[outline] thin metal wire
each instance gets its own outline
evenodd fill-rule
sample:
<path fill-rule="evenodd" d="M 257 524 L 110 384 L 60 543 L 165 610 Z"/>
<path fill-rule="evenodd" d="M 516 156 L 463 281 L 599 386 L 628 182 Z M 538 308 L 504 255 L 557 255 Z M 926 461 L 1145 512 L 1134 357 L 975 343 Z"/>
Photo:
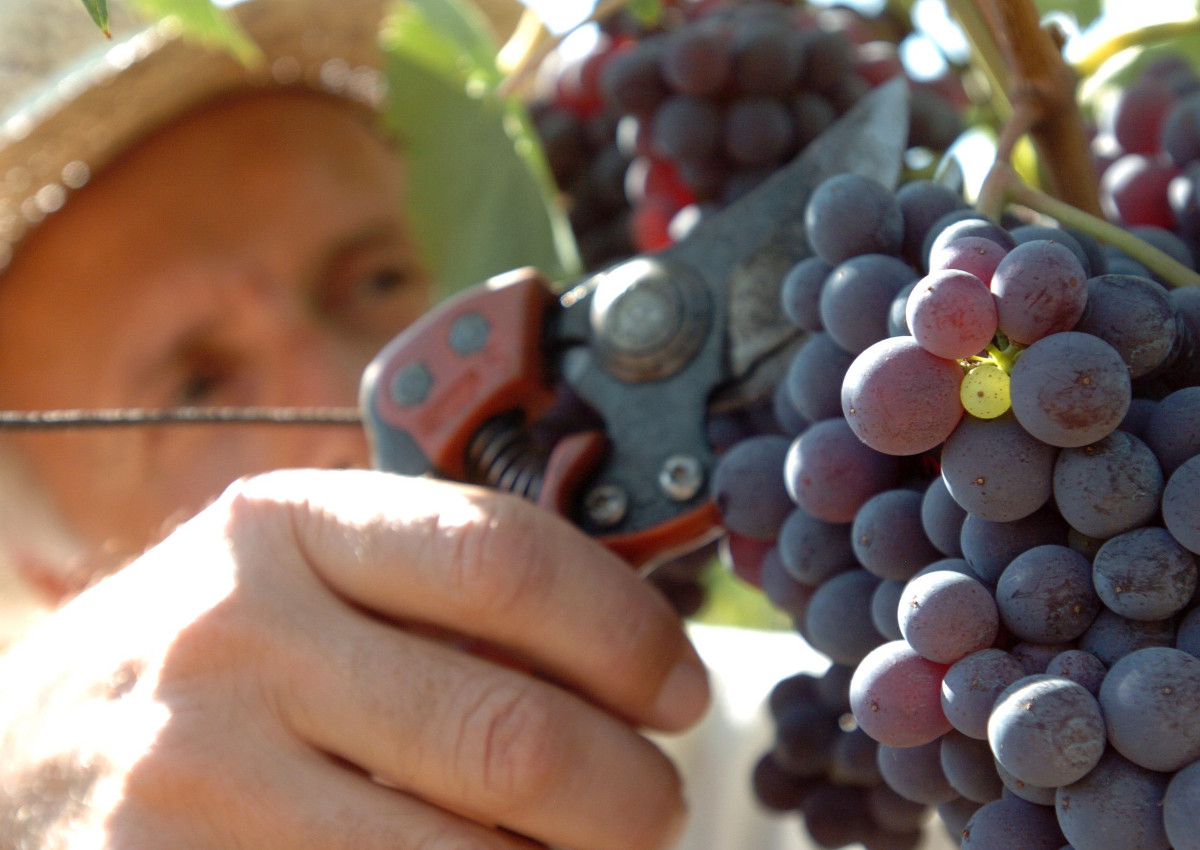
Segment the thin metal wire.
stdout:
<path fill-rule="evenodd" d="M 361 412 L 357 407 L 277 407 L 247 406 L 243 407 L 205 407 L 74 409 L 35 411 L 0 410 L 0 430 L 56 430 L 82 428 L 136 426 L 238 424 L 281 425 L 353 425 L 361 427 L 363 420 Z"/>

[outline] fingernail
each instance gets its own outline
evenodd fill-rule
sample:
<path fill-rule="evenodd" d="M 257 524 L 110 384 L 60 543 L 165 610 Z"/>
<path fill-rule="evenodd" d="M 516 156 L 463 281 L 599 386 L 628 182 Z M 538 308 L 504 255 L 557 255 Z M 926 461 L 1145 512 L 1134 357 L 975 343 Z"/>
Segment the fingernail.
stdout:
<path fill-rule="evenodd" d="M 679 661 L 668 675 L 654 705 L 653 715 L 660 727 L 671 730 L 683 728 L 697 720 L 707 706 L 709 698 L 709 689 L 707 672 L 698 658 L 689 654 Z"/>

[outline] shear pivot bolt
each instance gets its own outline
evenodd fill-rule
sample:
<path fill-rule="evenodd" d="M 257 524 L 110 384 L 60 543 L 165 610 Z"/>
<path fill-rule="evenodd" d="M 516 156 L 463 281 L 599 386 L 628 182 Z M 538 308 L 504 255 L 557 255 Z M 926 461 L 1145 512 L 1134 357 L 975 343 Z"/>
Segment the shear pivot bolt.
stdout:
<path fill-rule="evenodd" d="M 598 526 L 606 528 L 612 527 L 620 523 L 626 515 L 628 508 L 628 497 L 624 490 L 615 485 L 600 485 L 591 490 L 585 497 L 583 507 L 589 519 Z"/>
<path fill-rule="evenodd" d="M 660 472 L 658 482 L 661 489 L 671 500 L 682 502 L 691 499 L 699 492 L 704 482 L 704 472 L 699 459 L 689 455 L 674 455 L 667 458 Z"/>

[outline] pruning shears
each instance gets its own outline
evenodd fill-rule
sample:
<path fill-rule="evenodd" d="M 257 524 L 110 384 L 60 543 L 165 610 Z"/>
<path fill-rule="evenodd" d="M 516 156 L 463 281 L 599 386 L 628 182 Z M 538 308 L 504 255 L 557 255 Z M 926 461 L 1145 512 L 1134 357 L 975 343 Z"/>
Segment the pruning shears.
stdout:
<path fill-rule="evenodd" d="M 711 413 L 738 410 L 763 399 L 780 379 L 801 336 L 779 308 L 779 286 L 788 269 L 809 254 L 803 214 L 812 189 L 832 174 L 854 171 L 894 187 L 899 178 L 908 125 L 907 89 L 901 79 L 876 88 L 757 189 L 695 227 L 684 240 L 660 252 L 632 258 L 559 290 L 533 269 L 520 269 L 485 281 L 442 303 L 383 348 L 362 376 L 361 405 L 375 468 L 410 475 L 430 474 L 516 492 L 564 516 L 643 570 L 713 538 L 720 523 L 707 486 L 716 457 L 705 430 Z"/>

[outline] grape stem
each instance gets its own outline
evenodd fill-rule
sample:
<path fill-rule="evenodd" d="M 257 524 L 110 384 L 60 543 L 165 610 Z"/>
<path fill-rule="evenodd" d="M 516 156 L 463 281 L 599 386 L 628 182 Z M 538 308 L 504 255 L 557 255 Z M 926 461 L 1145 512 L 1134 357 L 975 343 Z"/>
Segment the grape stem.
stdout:
<path fill-rule="evenodd" d="M 1144 241 L 1128 231 L 1097 216 L 1086 212 L 1025 184 L 1010 164 L 997 161 L 992 167 L 986 179 L 987 197 L 990 204 L 1014 203 L 1045 215 L 1057 221 L 1060 226 L 1077 229 L 1115 247 L 1141 263 L 1173 286 L 1200 286 L 1200 274 Z M 993 218 L 998 214 L 999 208 L 984 209 L 980 210 Z"/>
<path fill-rule="evenodd" d="M 1124 50 L 1144 44 L 1155 44 L 1168 39 L 1194 34 L 1200 30 L 1200 19 L 1194 18 L 1184 21 L 1174 21 L 1151 25 L 1119 33 L 1095 47 L 1074 63 L 1074 69 L 1083 78 L 1097 73 L 1103 64 Z"/>
<path fill-rule="evenodd" d="M 972 20 L 971 39 L 986 65 L 1001 65 L 990 69 L 988 77 L 1005 83 L 1007 97 L 1012 106 L 1000 134 L 1004 148 L 997 158 L 1007 160 L 1016 141 L 1027 133 L 1031 138 L 1051 193 L 1073 206 L 1098 216 L 1102 214 L 1086 128 L 1076 100 L 1077 76 L 1063 58 L 1060 43 L 1051 31 L 1041 26 L 1037 8 L 1031 0 L 951 0 L 960 21 Z"/>

